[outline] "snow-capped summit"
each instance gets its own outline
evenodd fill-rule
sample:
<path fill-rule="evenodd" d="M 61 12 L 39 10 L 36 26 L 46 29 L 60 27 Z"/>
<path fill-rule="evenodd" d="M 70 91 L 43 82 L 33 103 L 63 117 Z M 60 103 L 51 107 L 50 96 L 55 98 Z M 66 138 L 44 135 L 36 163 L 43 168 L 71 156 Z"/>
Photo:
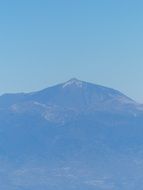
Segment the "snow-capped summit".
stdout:
<path fill-rule="evenodd" d="M 132 110 L 135 110 L 134 113 L 138 112 L 138 107 L 137 103 L 125 95 L 118 91 L 110 88 L 82 81 L 75 78 L 73 78 L 68 81 L 64 83 L 53 86 L 34 93 L 23 94 L 13 95 L 5 95 L 0 98 L 0 109 L 7 109 L 12 108 L 12 110 L 24 111 L 28 112 L 37 113 L 43 114 L 43 110 L 49 118 L 49 116 L 53 118 L 58 121 L 57 115 L 61 118 L 71 116 L 71 112 L 80 114 L 84 113 L 88 114 L 90 112 L 104 111 L 109 112 L 132 112 Z M 56 115 L 56 119 L 55 118 Z"/>
<path fill-rule="evenodd" d="M 81 88 L 83 86 L 83 82 L 82 81 L 75 78 L 73 78 L 63 84 L 63 88 L 71 86 L 75 86 Z"/>

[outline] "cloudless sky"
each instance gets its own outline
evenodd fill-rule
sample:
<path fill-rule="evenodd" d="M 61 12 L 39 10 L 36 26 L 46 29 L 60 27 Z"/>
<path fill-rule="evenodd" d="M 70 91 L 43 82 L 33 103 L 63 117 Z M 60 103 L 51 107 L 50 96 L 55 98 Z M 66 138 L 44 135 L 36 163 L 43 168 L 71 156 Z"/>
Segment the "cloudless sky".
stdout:
<path fill-rule="evenodd" d="M 111 87 L 119 90 L 138 101 L 143 103 L 143 15 L 143 1 L 139 0 L 121 0 L 119 1 L 111 0 L 27 0 L 5 0 L 0 2 L 0 94 L 10 92 L 19 92 L 23 91 L 27 92 L 44 88 L 67 80 L 73 77 Z"/>

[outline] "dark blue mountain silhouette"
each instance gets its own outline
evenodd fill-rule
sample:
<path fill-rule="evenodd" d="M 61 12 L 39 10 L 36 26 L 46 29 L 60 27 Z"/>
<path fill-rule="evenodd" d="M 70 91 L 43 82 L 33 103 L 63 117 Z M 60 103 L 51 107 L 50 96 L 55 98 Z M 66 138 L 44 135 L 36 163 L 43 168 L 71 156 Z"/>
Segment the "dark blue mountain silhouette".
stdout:
<path fill-rule="evenodd" d="M 64 83 L 36 92 L 31 93 L 9 94 L 2 95 L 0 98 L 0 161 L 1 165 L 0 176 L 0 187 L 4 190 L 64 190 L 117 190 L 134 190 L 143 188 L 143 183 L 141 179 L 143 175 L 142 169 L 143 165 L 143 106 L 120 92 L 113 89 L 81 81 L 75 78 Z"/>

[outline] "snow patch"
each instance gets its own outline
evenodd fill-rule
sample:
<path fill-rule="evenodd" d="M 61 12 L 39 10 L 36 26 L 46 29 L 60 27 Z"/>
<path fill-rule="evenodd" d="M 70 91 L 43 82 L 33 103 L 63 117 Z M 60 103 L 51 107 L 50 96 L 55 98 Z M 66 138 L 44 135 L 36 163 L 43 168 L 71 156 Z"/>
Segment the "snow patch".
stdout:
<path fill-rule="evenodd" d="M 68 81 L 69 82 L 64 83 L 63 88 L 70 87 L 68 86 L 73 86 L 73 85 L 77 87 L 82 88 L 83 84 L 83 82 L 75 78 L 72 79 Z"/>

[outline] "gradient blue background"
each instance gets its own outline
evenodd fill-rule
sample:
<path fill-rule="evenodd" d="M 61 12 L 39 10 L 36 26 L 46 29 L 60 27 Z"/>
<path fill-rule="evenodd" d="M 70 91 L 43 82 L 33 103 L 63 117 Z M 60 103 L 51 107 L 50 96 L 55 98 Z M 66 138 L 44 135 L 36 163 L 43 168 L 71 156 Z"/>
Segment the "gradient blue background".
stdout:
<path fill-rule="evenodd" d="M 143 1 L 123 0 L 118 1 L 112 0 L 24 0 L 5 0 L 0 2 L 0 94 L 10 92 L 31 91 L 41 89 L 54 84 L 65 81 L 73 77 L 111 87 L 115 88 L 125 93 L 139 102 L 143 102 L 143 13 Z"/>

